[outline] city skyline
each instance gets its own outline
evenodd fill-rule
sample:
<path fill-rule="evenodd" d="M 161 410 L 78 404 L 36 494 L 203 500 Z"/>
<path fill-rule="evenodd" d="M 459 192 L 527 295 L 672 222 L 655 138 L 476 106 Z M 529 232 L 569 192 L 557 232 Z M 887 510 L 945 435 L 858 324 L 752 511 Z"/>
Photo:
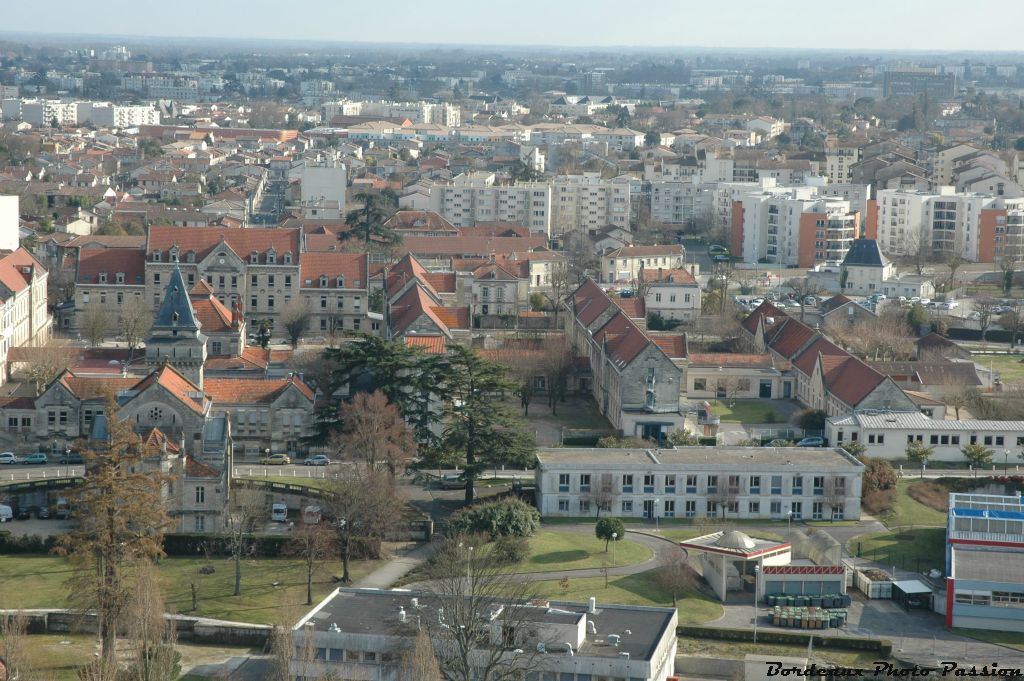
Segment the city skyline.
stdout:
<path fill-rule="evenodd" d="M 997 12 L 1002 21 L 985 24 L 985 32 L 961 30 L 962 5 L 951 0 L 911 0 L 901 3 L 867 0 L 854 11 L 822 11 L 820 4 L 805 0 L 779 0 L 767 14 L 762 4 L 741 0 L 726 6 L 649 2 L 636 21 L 624 22 L 611 19 L 629 10 L 609 0 L 552 4 L 533 0 L 521 0 L 509 21 L 496 17 L 494 9 L 459 0 L 448 3 L 442 11 L 403 1 L 392 4 L 383 22 L 375 6 L 340 4 L 312 0 L 297 21 L 287 24 L 266 20 L 281 8 L 267 0 L 248 2 L 245 14 L 225 2 L 213 4 L 184 0 L 171 6 L 142 6 L 122 0 L 112 0 L 102 15 L 82 12 L 78 3 L 55 0 L 42 31 L 36 7 L 17 5 L 5 9 L 4 29 L 10 32 L 112 36 L 270 40 L 353 43 L 402 43 L 418 45 L 517 46 L 595 48 L 599 47 L 893 51 L 1010 51 L 1015 45 L 1015 27 L 1024 17 L 1024 6 L 1014 6 L 994 0 L 980 0 L 972 5 L 972 15 L 981 18 Z M 163 29 L 174 26 L 177 17 L 199 13 L 205 20 L 190 25 L 188 32 Z"/>

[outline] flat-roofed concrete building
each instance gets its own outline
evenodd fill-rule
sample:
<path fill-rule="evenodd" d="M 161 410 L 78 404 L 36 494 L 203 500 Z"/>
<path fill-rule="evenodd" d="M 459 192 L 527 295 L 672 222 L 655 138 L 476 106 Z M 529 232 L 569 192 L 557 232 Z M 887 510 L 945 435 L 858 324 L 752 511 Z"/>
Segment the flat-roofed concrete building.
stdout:
<path fill-rule="evenodd" d="M 482 640 L 469 656 L 470 667 L 484 667 L 497 650 L 506 649 L 509 655 L 524 654 L 532 657 L 522 673 L 525 679 L 628 679 L 632 681 L 664 681 L 675 673 L 677 609 L 591 603 L 587 604 L 535 600 L 526 605 L 478 597 L 473 601 L 466 599 L 467 607 L 478 609 L 480 618 L 489 619 L 491 640 Z M 294 651 L 290 664 L 291 679 L 331 678 L 356 679 L 367 681 L 396 681 L 401 678 L 403 657 L 408 653 L 423 621 L 443 623 L 454 615 L 444 611 L 446 597 L 440 603 L 435 595 L 402 590 L 336 589 L 293 627 Z M 438 640 L 434 646 L 445 646 L 447 642 Z"/>
<path fill-rule="evenodd" d="M 840 449 L 823 448 L 679 447 L 670 449 L 605 449 L 539 448 L 536 467 L 537 505 L 543 517 L 570 517 L 596 515 L 599 502 L 607 514 L 622 517 L 664 517 L 748 519 L 859 519 L 863 464 Z"/>

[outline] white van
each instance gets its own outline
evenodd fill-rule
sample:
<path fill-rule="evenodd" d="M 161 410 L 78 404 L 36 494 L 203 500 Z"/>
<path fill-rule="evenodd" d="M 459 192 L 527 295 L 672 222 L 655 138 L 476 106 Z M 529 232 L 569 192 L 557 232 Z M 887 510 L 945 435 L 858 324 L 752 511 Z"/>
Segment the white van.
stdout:
<path fill-rule="evenodd" d="M 8 522 L 12 521 L 14 516 L 13 511 L 11 507 L 7 505 L 0 504 L 0 523 L 4 522 Z"/>
<path fill-rule="evenodd" d="M 283 503 L 273 503 L 271 511 L 271 520 L 274 522 L 286 522 L 288 510 L 287 505 Z"/>

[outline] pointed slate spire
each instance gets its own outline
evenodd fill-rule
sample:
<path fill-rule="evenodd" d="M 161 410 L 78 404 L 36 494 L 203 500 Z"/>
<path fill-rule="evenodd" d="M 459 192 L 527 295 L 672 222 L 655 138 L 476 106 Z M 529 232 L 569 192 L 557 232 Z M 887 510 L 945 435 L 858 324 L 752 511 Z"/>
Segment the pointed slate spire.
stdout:
<path fill-rule="evenodd" d="M 161 304 L 154 321 L 153 326 L 154 330 L 172 329 L 190 331 L 198 331 L 201 325 L 197 318 L 193 307 L 179 267 L 175 266 L 173 270 Z"/>

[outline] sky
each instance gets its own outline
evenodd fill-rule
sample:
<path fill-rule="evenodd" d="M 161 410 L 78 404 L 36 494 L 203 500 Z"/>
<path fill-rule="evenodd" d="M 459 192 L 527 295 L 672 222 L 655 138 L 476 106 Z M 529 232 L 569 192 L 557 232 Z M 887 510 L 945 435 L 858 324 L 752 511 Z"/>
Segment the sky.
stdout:
<path fill-rule="evenodd" d="M 381 3 L 364 0 L 302 0 L 290 3 L 279 0 L 106 0 L 102 3 L 86 3 L 79 0 L 48 0 L 45 4 L 23 0 L 0 0 L 0 31 L 113 35 L 210 37 L 328 41 L 492 45 L 605 46 L 848 49 L 852 50 L 1011 51 L 1023 49 L 1018 32 L 1024 17 L 1024 3 L 1019 0 L 818 0 L 648 0 L 642 3 L 619 0 L 434 0 L 390 0 Z"/>

